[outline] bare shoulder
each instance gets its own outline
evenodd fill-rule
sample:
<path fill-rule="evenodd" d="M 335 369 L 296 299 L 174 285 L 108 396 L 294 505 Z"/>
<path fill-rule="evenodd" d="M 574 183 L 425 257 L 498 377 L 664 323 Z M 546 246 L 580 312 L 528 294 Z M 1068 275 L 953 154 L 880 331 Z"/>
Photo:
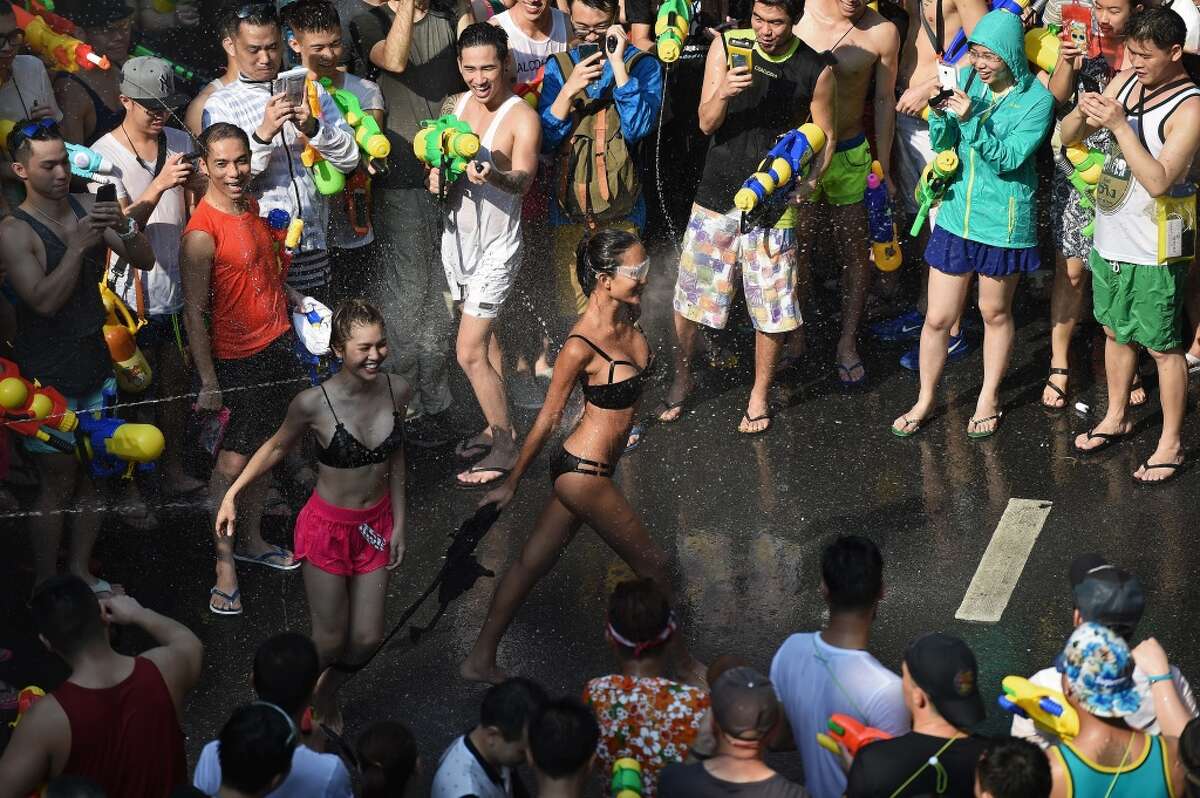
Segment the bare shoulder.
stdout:
<path fill-rule="evenodd" d="M 899 46 L 899 32 L 896 26 L 874 9 L 867 7 L 860 24 L 866 34 L 867 40 L 871 42 L 878 54 L 883 55 Z"/>
<path fill-rule="evenodd" d="M 527 103 L 522 101 L 514 104 L 508 120 L 513 131 L 520 130 L 526 133 L 531 126 L 536 126 L 540 131 L 540 118 L 535 110 Z"/>
<path fill-rule="evenodd" d="M 403 376 L 387 373 L 386 376 L 395 398 L 394 407 L 402 410 L 406 408 L 412 397 L 413 391 L 408 381 Z"/>

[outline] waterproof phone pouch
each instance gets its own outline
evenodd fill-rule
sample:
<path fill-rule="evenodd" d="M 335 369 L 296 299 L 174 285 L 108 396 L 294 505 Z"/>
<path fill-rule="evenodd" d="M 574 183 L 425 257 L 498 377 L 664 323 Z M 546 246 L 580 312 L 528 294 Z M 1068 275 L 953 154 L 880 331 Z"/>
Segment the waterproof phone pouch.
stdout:
<path fill-rule="evenodd" d="M 728 56 L 728 68 L 747 67 L 752 73 L 753 69 L 753 50 L 752 46 L 742 46 L 733 42 L 729 42 L 727 46 Z"/>
<path fill-rule="evenodd" d="M 1183 261 L 1192 261 L 1196 251 L 1196 233 L 1197 221 L 1195 192 L 1180 196 L 1168 194 L 1155 199 L 1155 215 L 1157 227 L 1157 256 L 1159 265 Z"/>

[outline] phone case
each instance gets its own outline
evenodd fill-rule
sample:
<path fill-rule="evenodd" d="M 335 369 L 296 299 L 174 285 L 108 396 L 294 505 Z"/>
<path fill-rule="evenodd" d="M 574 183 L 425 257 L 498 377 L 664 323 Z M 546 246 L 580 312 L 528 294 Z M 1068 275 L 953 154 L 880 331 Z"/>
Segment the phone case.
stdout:
<path fill-rule="evenodd" d="M 730 43 L 728 47 L 728 67 L 732 69 L 740 66 L 744 66 L 752 71 L 753 69 L 753 49 Z"/>
<path fill-rule="evenodd" d="M 1092 12 L 1090 6 L 1072 2 L 1062 4 L 1061 11 L 1063 28 L 1062 37 L 1064 41 L 1071 41 L 1082 51 L 1086 53 L 1090 58 L 1099 54 L 1099 48 L 1093 32 Z"/>

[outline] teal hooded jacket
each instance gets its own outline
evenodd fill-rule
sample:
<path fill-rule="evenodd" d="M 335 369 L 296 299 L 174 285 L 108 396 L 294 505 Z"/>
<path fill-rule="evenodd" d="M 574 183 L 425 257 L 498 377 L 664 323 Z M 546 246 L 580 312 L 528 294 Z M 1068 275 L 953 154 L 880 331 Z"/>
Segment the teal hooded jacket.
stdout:
<path fill-rule="evenodd" d="M 1035 152 L 1053 123 L 1053 96 L 1031 73 L 1027 65 L 1021 21 L 1009 11 L 996 9 L 983 16 L 968 40 L 985 47 L 1001 57 L 1016 79 L 1009 92 L 995 96 L 969 66 L 958 71 L 958 84 L 971 100 L 971 112 L 963 123 L 953 114 L 930 111 L 929 122 L 932 147 L 937 152 L 954 148 L 961 164 L 941 203 L 935 225 L 965 239 L 998 247 L 1019 248 L 1037 246 L 1035 193 L 1037 186 Z"/>

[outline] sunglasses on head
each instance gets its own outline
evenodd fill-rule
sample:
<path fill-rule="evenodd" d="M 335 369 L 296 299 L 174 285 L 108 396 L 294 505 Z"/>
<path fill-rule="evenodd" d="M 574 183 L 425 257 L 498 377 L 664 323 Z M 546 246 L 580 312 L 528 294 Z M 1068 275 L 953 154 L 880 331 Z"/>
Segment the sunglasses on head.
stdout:
<path fill-rule="evenodd" d="M 31 122 L 20 127 L 16 128 L 14 132 L 18 133 L 25 138 L 36 138 L 42 131 L 51 132 L 58 132 L 58 122 L 51 117 L 45 117 L 41 119 Z"/>

